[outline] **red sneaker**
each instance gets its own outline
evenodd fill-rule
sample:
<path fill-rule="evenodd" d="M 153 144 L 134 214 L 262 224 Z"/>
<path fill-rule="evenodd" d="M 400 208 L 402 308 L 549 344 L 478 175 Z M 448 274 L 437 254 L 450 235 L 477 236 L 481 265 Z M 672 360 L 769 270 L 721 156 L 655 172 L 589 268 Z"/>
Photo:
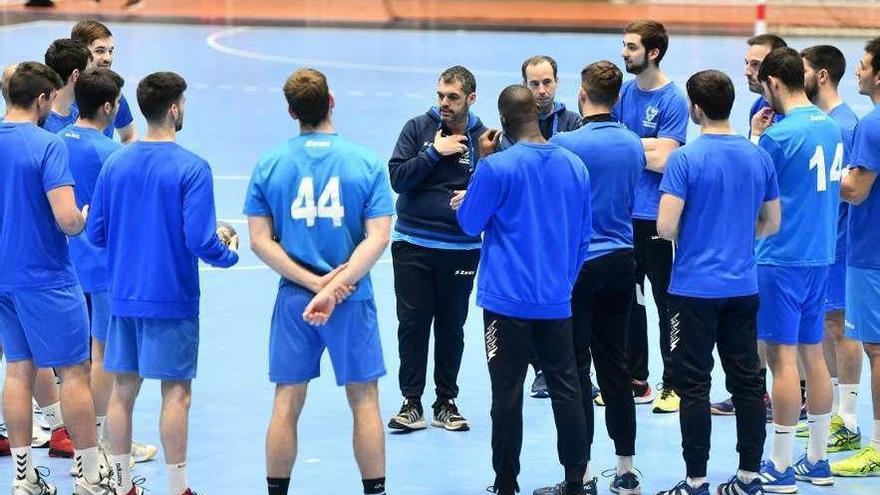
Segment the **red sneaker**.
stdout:
<path fill-rule="evenodd" d="M 60 427 L 52 432 L 51 436 L 49 454 L 50 457 L 70 458 L 74 458 L 74 446 L 67 430 L 65 427 Z"/>
<path fill-rule="evenodd" d="M 197 493 L 192 491 L 192 490 L 188 488 L 185 492 L 180 495 L 198 495 Z"/>
<path fill-rule="evenodd" d="M 7 437 L 3 435 L 0 435 L 0 456 L 7 456 L 11 455 L 11 448 L 10 443 Z"/>

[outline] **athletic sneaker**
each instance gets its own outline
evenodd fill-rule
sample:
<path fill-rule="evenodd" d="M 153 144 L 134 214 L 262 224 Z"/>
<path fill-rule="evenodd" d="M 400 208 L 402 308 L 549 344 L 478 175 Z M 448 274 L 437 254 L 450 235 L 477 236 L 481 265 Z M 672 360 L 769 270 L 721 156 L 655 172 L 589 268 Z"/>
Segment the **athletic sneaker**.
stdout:
<path fill-rule="evenodd" d="M 409 431 L 421 430 L 427 428 L 427 423 L 423 415 L 423 409 L 421 403 L 415 400 L 405 399 L 398 414 L 390 419 L 388 426 L 391 429 Z"/>
<path fill-rule="evenodd" d="M 674 390 L 662 383 L 658 385 L 658 390 L 660 391 L 660 395 L 655 398 L 653 402 L 653 413 L 664 414 L 673 413 L 678 411 L 680 407 L 680 398 Z"/>
<path fill-rule="evenodd" d="M 747 484 L 742 481 L 738 476 L 733 476 L 729 481 L 721 484 L 717 487 L 717 495 L 764 495 L 763 486 L 760 479 L 755 479 L 751 482 Z"/>
<path fill-rule="evenodd" d="M 784 472 L 779 472 L 771 460 L 764 460 L 761 464 L 760 476 L 762 481 L 764 491 L 770 493 L 797 493 L 797 488 L 795 474 L 793 467 L 789 466 Z"/>
<path fill-rule="evenodd" d="M 601 393 L 601 392 L 595 396 L 597 397 L 592 398 L 595 405 L 601 407 L 605 407 L 604 399 Z"/>
<path fill-rule="evenodd" d="M 7 432 L 5 423 L 0 423 L 0 456 L 7 456 L 11 455 L 11 446 L 8 438 L 6 435 Z"/>
<path fill-rule="evenodd" d="M 772 410 L 772 402 L 768 393 L 765 393 L 764 398 L 764 402 L 766 413 L 766 423 L 773 423 Z"/>
<path fill-rule="evenodd" d="M 146 490 L 143 486 L 147 480 L 143 477 L 136 477 L 131 480 L 133 485 L 131 489 L 126 495 L 145 495 Z"/>
<path fill-rule="evenodd" d="M 860 429 L 857 427 L 855 432 L 848 429 L 840 416 L 835 416 L 832 420 L 831 433 L 828 444 L 827 449 L 829 453 L 834 453 L 846 451 L 854 451 L 861 449 L 861 436 Z M 835 423 L 834 418 L 839 418 L 839 422 Z"/>
<path fill-rule="evenodd" d="M 709 483 L 704 483 L 700 486 L 696 488 L 689 485 L 685 479 L 670 489 L 657 492 L 657 495 L 709 495 Z"/>
<path fill-rule="evenodd" d="M 712 415 L 725 416 L 734 416 L 736 413 L 734 404 L 733 404 L 732 396 L 724 400 L 717 403 L 713 403 L 710 407 L 710 411 Z"/>
<path fill-rule="evenodd" d="M 880 476 L 880 453 L 870 445 L 862 449 L 854 455 L 845 459 L 831 463 L 831 470 L 834 476 L 851 477 L 873 477 Z"/>
<path fill-rule="evenodd" d="M 566 491 L 566 482 L 564 481 L 554 486 L 541 488 L 534 490 L 532 495 L 568 495 L 571 493 Z M 583 485 L 582 489 L 579 493 L 583 495 L 597 495 L 597 479 L 594 478 Z"/>
<path fill-rule="evenodd" d="M 48 469 L 39 467 L 36 469 L 37 477 L 37 482 L 31 482 L 26 479 L 14 479 L 12 486 L 12 495 L 57 495 L 57 488 L 47 483 L 45 479 L 49 474 Z"/>
<path fill-rule="evenodd" d="M 469 423 L 459 412 L 457 407 L 453 399 L 449 399 L 444 402 L 435 403 L 433 407 L 434 413 L 432 424 L 433 426 L 443 428 L 449 431 L 469 431 Z"/>
<path fill-rule="evenodd" d="M 799 417 L 799 421 L 807 421 L 808 419 L 808 414 L 807 410 L 806 403 L 803 403 L 801 408 Z"/>
<path fill-rule="evenodd" d="M 132 461 L 136 463 L 141 463 L 150 461 L 154 459 L 158 453 L 158 449 L 155 445 L 142 443 L 138 441 L 132 440 Z"/>
<path fill-rule="evenodd" d="M 650 386 L 646 382 L 645 384 L 637 383 L 633 382 L 632 387 L 633 391 L 633 395 L 635 404 L 648 404 L 653 402 L 654 398 L 654 393 Z"/>
<path fill-rule="evenodd" d="M 97 483 L 94 484 L 89 482 L 83 477 L 78 477 L 73 491 L 73 495 L 115 495 L 115 488 L 111 485 L 109 477 L 103 478 Z"/>
<path fill-rule="evenodd" d="M 821 460 L 814 464 L 810 463 L 806 455 L 803 455 L 794 465 L 795 476 L 798 481 L 806 481 L 814 485 L 821 486 L 829 486 L 834 484 L 830 466 L 827 459 Z"/>
<path fill-rule="evenodd" d="M 622 475 L 618 475 L 615 468 L 613 471 L 613 478 L 610 484 L 610 492 L 620 495 L 641 495 L 641 490 L 639 476 L 633 472 L 627 472 Z"/>
<path fill-rule="evenodd" d="M 596 384 L 592 382 L 592 378 L 591 381 L 591 395 L 592 399 L 596 399 L 600 394 L 600 389 Z"/>
<path fill-rule="evenodd" d="M 74 457 L 74 446 L 66 427 L 62 427 L 52 431 L 49 447 L 49 457 L 70 458 Z"/>
<path fill-rule="evenodd" d="M 105 441 L 99 442 L 99 475 L 103 478 L 111 478 L 113 473 L 109 452 L 109 445 L 107 445 Z M 80 457 L 75 457 L 70 469 L 70 475 L 77 478 L 82 477 L 82 469 Z M 134 468 L 134 460 L 132 457 L 130 468 Z"/>
<path fill-rule="evenodd" d="M 795 436 L 798 438 L 809 438 L 810 435 L 809 430 L 809 423 L 805 421 L 799 421 L 797 425 L 796 430 Z M 832 420 L 833 422 L 833 417 Z"/>
<path fill-rule="evenodd" d="M 51 435 L 48 429 L 49 428 L 43 429 L 37 419 L 43 417 L 35 414 L 33 417 L 32 438 L 31 448 L 49 448 L 51 437 Z"/>
<path fill-rule="evenodd" d="M 531 386 L 530 395 L 533 398 L 549 398 L 550 396 L 549 392 L 544 375 L 542 371 L 537 371 L 535 377 L 535 378 Z"/>

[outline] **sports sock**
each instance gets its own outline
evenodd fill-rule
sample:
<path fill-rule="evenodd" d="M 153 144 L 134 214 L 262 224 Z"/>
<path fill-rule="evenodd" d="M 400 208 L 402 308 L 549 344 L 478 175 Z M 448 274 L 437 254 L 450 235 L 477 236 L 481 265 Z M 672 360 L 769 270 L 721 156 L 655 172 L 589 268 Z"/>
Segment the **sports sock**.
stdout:
<path fill-rule="evenodd" d="M 104 439 L 104 433 L 107 416 L 96 416 L 96 420 L 97 436 L 99 442 Z"/>
<path fill-rule="evenodd" d="M 385 487 L 386 477 L 371 479 L 366 479 L 362 480 L 363 485 L 364 489 L 364 494 L 373 495 L 385 495 L 386 493 Z"/>
<path fill-rule="evenodd" d="M 130 467 L 131 453 L 120 455 L 112 455 L 111 460 L 117 486 L 116 491 L 117 495 L 127 495 L 131 490 L 133 486 L 131 478 Z"/>
<path fill-rule="evenodd" d="M 32 462 L 31 447 L 27 446 L 25 447 L 12 447 L 11 450 L 15 463 L 16 471 L 16 479 L 19 480 L 26 479 L 31 482 L 36 482 L 38 478 Z"/>
<path fill-rule="evenodd" d="M 880 452 L 880 420 L 873 420 L 873 431 L 872 436 L 871 445 L 876 451 Z"/>
<path fill-rule="evenodd" d="M 855 432 L 858 427 L 857 410 L 859 390 L 859 384 L 840 384 L 840 399 L 839 414 L 843 420 L 846 427 L 851 431 Z"/>
<path fill-rule="evenodd" d="M 53 404 L 40 408 L 47 423 L 48 423 L 52 432 L 64 425 L 63 420 L 60 401 Z"/>
<path fill-rule="evenodd" d="M 290 482 L 290 478 L 269 478 L 267 476 L 268 495 L 287 495 L 288 493 Z"/>
<path fill-rule="evenodd" d="M 739 480 L 746 484 L 750 484 L 754 480 L 759 478 L 759 473 L 755 472 L 747 471 L 741 469 L 737 471 L 737 476 Z"/>
<path fill-rule="evenodd" d="M 186 462 L 171 464 L 166 464 L 166 472 L 167 472 L 170 494 L 175 495 L 181 495 L 188 489 L 188 485 L 186 473 Z"/>
<path fill-rule="evenodd" d="M 86 481 L 93 484 L 97 484 L 100 480 L 98 463 L 99 455 L 99 451 L 97 445 L 86 449 L 79 449 L 75 450 L 75 455 L 79 461 L 82 475 Z"/>
<path fill-rule="evenodd" d="M 840 385 L 838 377 L 832 377 L 833 396 L 832 409 L 831 408 L 832 415 L 839 414 L 840 400 Z"/>
<path fill-rule="evenodd" d="M 783 472 L 792 465 L 793 448 L 796 430 L 796 426 L 784 426 L 773 423 L 773 428 L 772 452 L 771 459 L 777 471 Z"/>
<path fill-rule="evenodd" d="M 803 405 L 806 401 L 806 381 L 804 380 L 800 380 L 801 403 Z"/>
<path fill-rule="evenodd" d="M 693 478 L 689 477 L 687 479 L 688 486 L 689 485 L 693 488 L 698 488 L 708 481 L 706 477 L 697 477 Z"/>
<path fill-rule="evenodd" d="M 634 472 L 634 460 L 633 456 L 618 456 L 617 471 L 617 475 L 622 475 L 629 472 Z"/>
<path fill-rule="evenodd" d="M 831 412 L 821 415 L 816 415 L 808 414 L 808 425 L 810 436 L 808 442 L 807 456 L 808 460 L 812 465 L 819 461 L 827 458 L 827 446 L 830 435 Z"/>

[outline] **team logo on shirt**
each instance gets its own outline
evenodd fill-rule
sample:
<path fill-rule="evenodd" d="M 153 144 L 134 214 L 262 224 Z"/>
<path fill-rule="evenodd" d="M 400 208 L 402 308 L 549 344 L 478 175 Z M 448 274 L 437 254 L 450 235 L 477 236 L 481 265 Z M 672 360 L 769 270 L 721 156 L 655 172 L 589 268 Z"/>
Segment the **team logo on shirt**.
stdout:
<path fill-rule="evenodd" d="M 648 105 L 645 110 L 645 117 L 643 121 L 643 127 L 651 129 L 656 129 L 657 125 L 656 120 L 660 110 L 656 107 Z"/>

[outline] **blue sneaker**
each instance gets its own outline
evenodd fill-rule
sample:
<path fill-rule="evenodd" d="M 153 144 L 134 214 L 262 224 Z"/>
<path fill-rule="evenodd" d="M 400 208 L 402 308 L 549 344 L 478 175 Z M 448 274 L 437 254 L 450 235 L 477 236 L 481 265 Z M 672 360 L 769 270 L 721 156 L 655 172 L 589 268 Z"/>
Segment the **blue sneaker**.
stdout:
<path fill-rule="evenodd" d="M 806 481 L 818 486 L 829 486 L 834 484 L 834 481 L 829 463 L 827 459 L 821 460 L 814 464 L 810 463 L 806 454 L 795 463 L 793 467 L 796 479 L 800 481 Z"/>
<path fill-rule="evenodd" d="M 772 461 L 766 460 L 761 463 L 760 475 L 762 482 L 763 491 L 770 493 L 797 493 L 797 488 L 795 474 L 793 467 L 789 467 L 782 473 L 778 472 Z"/>
<path fill-rule="evenodd" d="M 562 481 L 556 485 L 537 489 L 533 491 L 533 495 L 564 495 L 567 493 L 566 488 L 566 482 Z M 581 493 L 585 495 L 597 495 L 598 492 L 597 487 L 597 479 L 593 478 L 582 486 L 583 490 Z"/>
<path fill-rule="evenodd" d="M 729 481 L 721 484 L 717 487 L 717 495 L 764 495 L 765 492 L 760 478 L 754 480 L 750 483 L 747 484 L 740 480 L 738 476 L 733 476 Z"/>
<path fill-rule="evenodd" d="M 703 483 L 699 488 L 695 488 L 689 485 L 685 479 L 671 489 L 658 492 L 656 495 L 710 495 L 708 483 Z"/>
<path fill-rule="evenodd" d="M 633 472 L 627 472 L 622 475 L 618 475 L 615 470 L 610 486 L 610 491 L 615 494 L 622 495 L 640 495 L 641 493 L 640 481 L 638 475 Z"/>

